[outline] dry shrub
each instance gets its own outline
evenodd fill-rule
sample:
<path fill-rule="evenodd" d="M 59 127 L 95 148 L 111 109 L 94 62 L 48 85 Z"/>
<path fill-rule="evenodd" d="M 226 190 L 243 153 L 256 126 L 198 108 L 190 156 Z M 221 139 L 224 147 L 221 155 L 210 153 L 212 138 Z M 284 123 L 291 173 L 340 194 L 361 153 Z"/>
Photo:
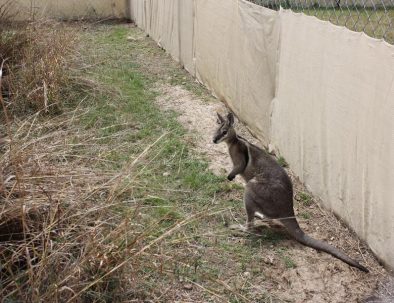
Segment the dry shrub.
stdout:
<path fill-rule="evenodd" d="M 27 133 L 14 134 L 12 141 L 12 146 L 8 145 L 0 162 L 3 169 L 3 190 L 1 194 L 2 205 L 0 231 L 2 232 L 0 252 L 2 292 L 0 296 L 4 298 L 24 300 L 28 302 L 37 302 L 43 299 L 50 300 L 69 299 L 84 286 L 84 282 L 88 281 L 95 270 L 93 262 L 101 259 L 95 252 L 108 250 L 100 244 L 107 219 L 104 211 L 106 207 L 100 201 L 94 202 L 97 198 L 93 189 L 105 183 L 106 179 L 84 167 L 76 167 L 60 160 L 63 154 L 67 160 L 67 148 L 56 139 L 66 139 L 69 132 L 56 131 L 34 139 L 23 140 Z M 96 219 L 104 223 L 100 228 L 95 224 Z M 98 192 L 105 194 L 105 187 Z M 69 288 L 70 280 L 74 286 Z M 90 204 L 87 197 L 91 194 Z M 48 144 L 53 147 L 48 150 Z M 58 285 L 62 285 L 59 290 Z"/>
<path fill-rule="evenodd" d="M 140 222 L 138 209 L 116 197 L 126 193 L 131 194 L 129 187 L 131 177 L 135 172 L 135 162 L 131 162 L 120 172 L 99 170 L 102 159 L 96 156 L 98 151 L 105 152 L 117 147 L 97 144 L 94 132 L 78 128 L 73 122 L 85 114 L 80 108 L 41 120 L 40 112 L 59 109 L 64 89 L 71 87 L 67 70 L 68 58 L 74 43 L 74 34 L 66 31 L 61 24 L 50 22 L 38 22 L 0 29 L 0 52 L 4 66 L 0 94 L 0 103 L 6 128 L 0 128 L 0 298 L 6 302 L 118 302 L 125 298 L 141 297 L 132 285 L 135 278 L 130 272 L 137 272 L 140 263 L 137 258 L 156 241 L 160 240 L 160 234 L 146 242 L 143 235 L 148 231 Z M 23 119 L 8 119 L 10 113 L 23 115 Z M 149 150 L 149 146 L 140 156 L 144 157 Z M 143 265 L 148 268 L 151 263 Z"/>
<path fill-rule="evenodd" d="M 17 14 L 17 10 L 15 4 L 16 6 L 15 0 L 3 0 L 1 4 L 0 2 L 0 26 L 11 21 Z"/>
<path fill-rule="evenodd" d="M 68 76 L 69 56 L 72 52 L 75 36 L 60 24 L 48 20 L 25 24 L 8 24 L 0 29 L 0 63 L 4 63 L 0 94 L 1 124 L 7 127 L 0 127 L 0 298 L 6 302 L 119 302 L 125 298 L 141 300 L 147 295 L 142 283 L 147 279 L 139 278 L 141 263 L 145 269 L 156 266 L 151 255 L 145 255 L 150 248 L 193 218 L 187 219 L 158 234 L 154 223 L 144 224 L 138 210 L 138 202 L 133 202 L 132 184 L 138 173 L 135 160 L 128 163 L 122 171 L 99 169 L 106 160 L 96 155 L 101 153 L 108 154 L 115 146 L 99 145 L 94 131 L 78 128 L 76 121 L 86 113 L 78 107 L 73 111 L 66 111 L 53 116 L 40 117 L 42 112 L 59 110 L 64 99 L 64 92 L 75 87 Z M 98 91 L 94 83 L 84 83 L 86 93 Z M 145 149 L 138 159 L 146 157 L 154 144 Z M 128 202 L 118 198 L 125 195 L 129 197 Z M 11 114 L 20 117 L 11 120 Z"/>
<path fill-rule="evenodd" d="M 70 80 L 69 76 L 70 56 L 73 50 L 76 35 L 60 23 L 53 21 L 38 21 L 29 23 L 9 23 L 0 30 L 0 52 L 1 60 L 6 60 L 4 70 L 2 92 L 9 111 L 19 115 L 38 111 L 53 112 L 57 112 L 62 108 L 62 104 L 65 100 L 64 93 Z"/>

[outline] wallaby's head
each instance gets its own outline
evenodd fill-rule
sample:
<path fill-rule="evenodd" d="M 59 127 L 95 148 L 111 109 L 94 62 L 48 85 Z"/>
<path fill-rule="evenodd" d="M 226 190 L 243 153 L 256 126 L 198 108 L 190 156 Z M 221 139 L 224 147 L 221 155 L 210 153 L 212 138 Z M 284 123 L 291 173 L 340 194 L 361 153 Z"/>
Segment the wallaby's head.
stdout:
<path fill-rule="evenodd" d="M 232 113 L 228 114 L 226 119 L 222 117 L 218 112 L 217 114 L 218 118 L 217 122 L 219 126 L 218 127 L 213 138 L 213 142 L 216 144 L 221 143 L 219 142 L 228 141 L 235 137 L 235 132 L 233 127 L 234 121 L 234 117 Z"/>

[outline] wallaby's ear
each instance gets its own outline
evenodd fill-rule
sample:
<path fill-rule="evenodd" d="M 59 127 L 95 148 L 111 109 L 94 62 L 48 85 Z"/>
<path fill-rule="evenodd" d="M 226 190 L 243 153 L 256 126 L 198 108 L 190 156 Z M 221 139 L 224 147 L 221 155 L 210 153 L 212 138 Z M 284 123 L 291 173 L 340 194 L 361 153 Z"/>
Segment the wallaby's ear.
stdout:
<path fill-rule="evenodd" d="M 226 121 L 225 120 L 218 112 L 217 114 L 218 118 L 217 122 L 218 124 L 222 124 Z"/>
<path fill-rule="evenodd" d="M 232 113 L 230 112 L 227 116 L 228 122 L 231 127 L 234 123 L 234 117 Z"/>

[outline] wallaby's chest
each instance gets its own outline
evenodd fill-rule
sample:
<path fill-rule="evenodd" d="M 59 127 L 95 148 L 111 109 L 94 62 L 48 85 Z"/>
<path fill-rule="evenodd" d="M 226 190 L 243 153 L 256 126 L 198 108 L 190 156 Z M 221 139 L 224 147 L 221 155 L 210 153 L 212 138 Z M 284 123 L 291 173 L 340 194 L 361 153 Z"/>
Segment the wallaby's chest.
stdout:
<path fill-rule="evenodd" d="M 231 158 L 234 165 L 240 164 L 241 163 L 246 165 L 248 162 L 248 153 L 247 146 L 246 146 L 243 144 L 237 143 L 239 144 L 234 144 L 229 146 L 229 153 Z"/>
<path fill-rule="evenodd" d="M 270 161 L 263 156 L 264 152 L 261 150 L 242 141 L 238 141 L 237 144 L 231 145 L 229 147 L 229 152 L 234 166 L 239 168 L 240 173 L 243 178 L 247 181 L 263 173 L 267 173 L 272 172 L 275 168 L 276 162 L 273 166 Z"/>
<path fill-rule="evenodd" d="M 254 177 L 254 169 L 252 163 L 253 160 L 251 159 L 250 154 L 248 147 L 248 145 L 241 141 L 236 144 L 229 146 L 229 151 L 234 167 L 237 167 L 237 169 L 243 178 L 247 181 Z"/>

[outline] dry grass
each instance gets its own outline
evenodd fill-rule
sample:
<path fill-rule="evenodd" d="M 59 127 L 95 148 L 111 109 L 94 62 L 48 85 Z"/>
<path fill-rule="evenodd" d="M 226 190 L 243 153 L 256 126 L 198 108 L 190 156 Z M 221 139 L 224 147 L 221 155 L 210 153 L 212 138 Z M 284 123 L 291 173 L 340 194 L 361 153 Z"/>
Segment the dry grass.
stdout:
<path fill-rule="evenodd" d="M 66 102 L 66 88 L 69 78 L 70 54 L 74 48 L 76 36 L 70 29 L 66 30 L 63 24 L 52 21 L 40 21 L 29 23 L 7 23 L 3 20 L 0 32 L 0 60 L 4 61 L 2 91 L 7 108 L 10 113 L 18 115 L 39 111 L 50 112 L 58 112 L 62 107 L 62 103 Z"/>
<path fill-rule="evenodd" d="M 163 271 L 163 255 L 154 255 L 150 251 L 171 235 L 193 221 L 216 214 L 204 210 L 177 221 L 163 229 L 159 224 L 168 220 L 165 216 L 157 220 L 146 220 L 141 214 L 141 201 L 133 197 L 133 185 L 138 184 L 140 173 L 147 169 L 147 165 L 139 166 L 140 162 L 149 161 L 151 151 L 167 134 L 163 134 L 123 166 L 119 171 L 100 169 L 107 160 L 100 154 L 107 154 L 120 146 L 101 145 L 95 133 L 79 127 L 75 121 L 83 118 L 88 113 L 79 107 L 74 110 L 42 121 L 38 112 L 20 121 L 9 122 L 9 137 L 0 144 L 0 272 L 0 297 L 4 300 L 30 302 L 48 301 L 53 302 L 119 302 L 130 298 L 140 301 L 147 297 L 153 298 L 162 296 L 162 290 L 148 294 L 144 286 L 149 280 L 149 271 Z"/>
<path fill-rule="evenodd" d="M 126 216 L 118 210 L 126 206 L 116 198 L 125 193 L 137 170 L 136 163 L 147 155 L 155 143 L 150 145 L 119 172 L 98 170 L 101 161 L 107 161 L 99 157 L 88 157 L 94 150 L 99 139 L 92 132 L 78 128 L 74 122 L 86 113 L 81 108 L 42 120 L 41 113 L 60 108 L 62 90 L 71 84 L 68 76 L 67 63 L 75 36 L 58 24 L 41 22 L 28 24 L 16 29 L 10 27 L 0 32 L 0 52 L 3 56 L 0 100 L 4 122 L 7 130 L 0 139 L 0 297 L 4 300 L 30 302 L 48 301 L 53 302 L 95 302 L 119 299 L 124 296 L 130 297 L 130 286 L 133 282 L 132 276 L 123 273 L 137 272 L 139 264 L 136 256 L 140 255 L 155 243 L 194 218 L 188 218 L 169 228 L 149 241 L 143 241 L 157 222 L 145 227 L 140 221 L 137 202 L 132 201 L 134 207 L 129 209 Z M 95 88 L 94 83 L 90 83 L 87 89 L 93 92 Z M 22 120 L 11 118 L 14 116 L 24 116 Z"/>
<path fill-rule="evenodd" d="M 118 302 L 126 298 L 142 299 L 146 296 L 143 285 L 146 281 L 143 276 L 147 270 L 163 270 L 163 264 L 159 265 L 161 256 L 156 257 L 148 252 L 166 238 L 187 224 L 213 214 L 204 210 L 177 221 L 163 229 L 158 226 L 165 216 L 156 221 L 146 221 L 141 215 L 140 202 L 133 197 L 132 185 L 138 182 L 138 174 L 147 167 L 137 165 L 150 157 L 150 152 L 167 134 L 161 136 L 130 161 L 120 171 L 104 171 L 98 168 L 105 159 L 84 157 L 97 148 L 101 153 L 109 152 L 113 146 L 103 147 L 95 144 L 99 139 L 91 132 L 76 127 L 73 121 L 87 114 L 79 108 L 39 124 L 37 114 L 30 116 L 22 122 L 12 124 L 12 139 L 1 146 L 0 170 L 0 262 L 1 266 L 0 297 L 4 299 L 32 302 L 46 301 L 55 302 Z M 125 201 L 119 198 L 127 194 L 129 198 Z"/>
<path fill-rule="evenodd" d="M 2 25 L 9 22 L 11 20 L 17 15 L 15 8 L 15 1 L 11 0 L 5 0 L 0 3 L 0 25 Z"/>

